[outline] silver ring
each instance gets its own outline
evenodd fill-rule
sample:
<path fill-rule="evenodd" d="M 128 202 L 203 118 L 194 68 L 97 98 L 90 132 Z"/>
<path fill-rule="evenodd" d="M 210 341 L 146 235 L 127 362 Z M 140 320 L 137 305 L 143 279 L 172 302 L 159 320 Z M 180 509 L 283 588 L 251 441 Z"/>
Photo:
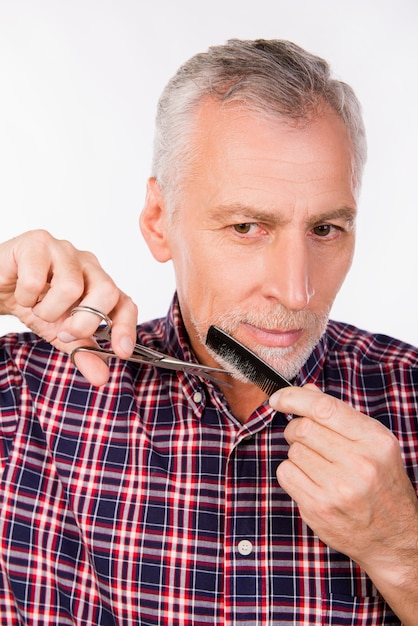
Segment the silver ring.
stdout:
<path fill-rule="evenodd" d="M 112 325 L 112 320 L 106 315 L 100 311 L 94 308 L 87 306 L 81 305 L 73 308 L 70 313 L 71 316 L 78 312 L 86 312 L 91 313 L 99 317 L 104 322 L 106 326 L 106 330 L 110 330 Z"/>

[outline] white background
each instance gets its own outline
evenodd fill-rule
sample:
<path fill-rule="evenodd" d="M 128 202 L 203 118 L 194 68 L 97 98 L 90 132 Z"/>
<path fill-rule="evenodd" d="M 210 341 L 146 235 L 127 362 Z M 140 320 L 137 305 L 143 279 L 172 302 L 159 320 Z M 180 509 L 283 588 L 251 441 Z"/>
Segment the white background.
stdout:
<path fill-rule="evenodd" d="M 165 314 L 174 288 L 171 265 L 158 265 L 149 254 L 137 228 L 150 162 L 155 105 L 163 86 L 182 62 L 196 52 L 231 38 L 288 38 L 330 61 L 337 76 L 352 84 L 362 102 L 369 140 L 369 156 L 360 207 L 356 261 L 334 307 L 332 317 L 418 344 L 417 283 L 418 212 L 417 207 L 418 0 L 212 0 L 205 3 L 194 0 L 0 0 L 0 185 L 1 240 L 39 226 L 96 253 L 107 270 L 140 306 L 140 320 Z M 0 332 L 19 327 L 11 317 L 0 320 Z"/>

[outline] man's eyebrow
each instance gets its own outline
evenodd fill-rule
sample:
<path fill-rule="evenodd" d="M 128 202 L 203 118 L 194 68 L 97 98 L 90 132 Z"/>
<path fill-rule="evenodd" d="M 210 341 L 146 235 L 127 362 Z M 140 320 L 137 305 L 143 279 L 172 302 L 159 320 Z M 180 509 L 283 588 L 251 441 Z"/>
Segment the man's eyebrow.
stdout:
<path fill-rule="evenodd" d="M 285 214 L 281 214 L 274 210 L 265 210 L 252 206 L 239 203 L 219 205 L 211 209 L 211 216 L 215 218 L 229 217 L 227 219 L 233 219 L 235 215 L 241 221 L 246 219 L 266 223 L 284 224 L 288 219 Z M 356 207 L 343 206 L 310 216 L 308 220 L 308 226 L 313 226 L 328 222 L 335 220 L 343 220 L 354 223 L 357 215 Z"/>
<path fill-rule="evenodd" d="M 235 216 L 241 222 L 247 219 L 252 221 L 281 223 L 285 221 L 282 216 L 278 214 L 274 209 L 270 211 L 253 206 L 239 203 L 234 203 L 230 204 L 224 204 L 213 207 L 210 212 L 211 216 L 216 219 L 226 217 L 233 220 Z"/>
<path fill-rule="evenodd" d="M 312 226 L 336 220 L 345 220 L 343 221 L 354 223 L 356 219 L 357 214 L 357 210 L 353 207 L 344 206 L 339 208 L 321 213 L 321 214 L 311 216 L 311 217 L 308 223 Z"/>

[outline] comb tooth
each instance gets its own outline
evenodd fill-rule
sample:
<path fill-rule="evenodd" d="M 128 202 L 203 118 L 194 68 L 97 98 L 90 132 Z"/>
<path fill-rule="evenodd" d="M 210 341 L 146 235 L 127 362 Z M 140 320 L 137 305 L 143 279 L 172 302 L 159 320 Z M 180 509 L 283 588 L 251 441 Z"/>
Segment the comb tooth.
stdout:
<path fill-rule="evenodd" d="M 268 396 L 272 395 L 273 393 L 279 389 L 280 389 L 280 386 L 276 383 L 272 381 L 268 381 L 268 383 L 264 385 L 263 386 L 262 388 Z"/>
<path fill-rule="evenodd" d="M 208 331 L 206 340 L 206 344 L 216 352 L 220 356 L 232 364 L 247 378 L 252 382 L 257 385 L 268 395 L 270 395 L 279 389 L 292 384 L 282 377 L 279 373 L 242 344 L 233 338 L 222 330 L 215 326 L 211 326 Z"/>
<path fill-rule="evenodd" d="M 280 387 L 277 382 L 274 381 L 265 377 L 266 376 L 260 376 L 258 380 L 258 384 L 255 380 L 254 382 L 268 395 L 270 395 L 279 389 Z"/>

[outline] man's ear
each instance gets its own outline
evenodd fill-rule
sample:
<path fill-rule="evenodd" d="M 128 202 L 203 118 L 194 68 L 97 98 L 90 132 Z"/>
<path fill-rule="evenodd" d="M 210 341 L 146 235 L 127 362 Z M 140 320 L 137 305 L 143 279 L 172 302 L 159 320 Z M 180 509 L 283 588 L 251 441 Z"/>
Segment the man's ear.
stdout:
<path fill-rule="evenodd" d="M 139 221 L 141 232 L 151 252 L 156 260 L 163 263 L 171 259 L 171 252 L 169 242 L 169 234 L 167 210 L 166 204 L 160 188 L 155 178 L 149 178 L 147 185 L 147 189 L 144 208 L 141 213 Z"/>

